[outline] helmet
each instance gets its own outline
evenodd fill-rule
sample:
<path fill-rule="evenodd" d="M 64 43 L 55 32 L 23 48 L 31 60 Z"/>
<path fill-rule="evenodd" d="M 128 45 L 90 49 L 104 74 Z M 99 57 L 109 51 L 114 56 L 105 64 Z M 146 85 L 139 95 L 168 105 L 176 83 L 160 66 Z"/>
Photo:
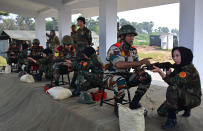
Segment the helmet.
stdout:
<path fill-rule="evenodd" d="M 96 52 L 94 48 L 90 46 L 88 48 L 87 46 L 84 50 L 83 49 L 81 53 L 85 54 L 87 57 L 91 57 L 92 55 L 96 54 Z"/>
<path fill-rule="evenodd" d="M 133 26 L 129 25 L 123 25 L 119 31 L 118 34 L 119 38 L 121 35 L 130 34 L 134 34 L 136 37 L 138 35 L 135 28 Z"/>
<path fill-rule="evenodd" d="M 73 43 L 73 41 L 71 37 L 67 35 L 66 34 L 63 38 L 62 43 L 65 45 L 72 45 Z"/>
<path fill-rule="evenodd" d="M 81 20 L 81 22 L 82 20 L 85 25 L 85 22 L 86 24 L 85 19 L 84 17 L 78 17 L 77 21 Z"/>
<path fill-rule="evenodd" d="M 40 43 L 39 39 L 34 39 L 33 41 L 33 45 L 40 45 Z"/>

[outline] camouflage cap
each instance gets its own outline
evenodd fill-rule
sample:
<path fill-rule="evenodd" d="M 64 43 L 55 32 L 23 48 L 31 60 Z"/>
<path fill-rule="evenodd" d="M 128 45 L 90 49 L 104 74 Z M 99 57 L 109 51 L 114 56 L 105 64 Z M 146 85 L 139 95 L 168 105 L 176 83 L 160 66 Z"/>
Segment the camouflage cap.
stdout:
<path fill-rule="evenodd" d="M 63 38 L 62 43 L 65 45 L 72 45 L 73 44 L 73 40 L 71 36 L 65 35 Z"/>
<path fill-rule="evenodd" d="M 135 28 L 131 25 L 123 25 L 119 31 L 118 34 L 119 38 L 121 35 L 130 34 L 134 34 L 136 37 L 138 35 Z"/>
<path fill-rule="evenodd" d="M 39 39 L 34 39 L 32 43 L 34 44 L 32 45 L 40 45 L 40 43 Z"/>

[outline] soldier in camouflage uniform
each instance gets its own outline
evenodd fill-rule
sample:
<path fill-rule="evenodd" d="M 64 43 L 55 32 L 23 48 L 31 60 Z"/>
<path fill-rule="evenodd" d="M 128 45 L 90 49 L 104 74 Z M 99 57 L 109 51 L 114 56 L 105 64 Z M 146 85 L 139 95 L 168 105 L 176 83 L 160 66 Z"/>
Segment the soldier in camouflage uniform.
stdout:
<path fill-rule="evenodd" d="M 75 56 L 75 49 L 73 45 L 73 41 L 71 37 L 67 35 L 65 36 L 64 36 L 62 41 L 64 46 L 59 46 L 57 49 L 55 54 L 57 54 L 56 57 L 56 61 L 60 59 L 66 60 L 64 59 L 70 59 L 70 58 Z M 70 71 L 66 65 L 64 63 L 66 62 L 58 61 L 60 62 L 56 62 L 53 67 L 53 74 L 54 72 L 53 76 L 55 84 L 55 85 L 59 85 L 59 80 L 60 74 L 66 74 Z"/>
<path fill-rule="evenodd" d="M 199 106 L 201 102 L 201 94 L 202 96 L 201 90 L 200 79 L 198 71 L 196 69 L 192 63 L 193 57 L 192 51 L 190 49 L 183 47 L 175 47 L 172 51 L 172 57 L 175 63 L 175 68 L 173 72 L 170 71 L 170 70 L 165 73 L 157 67 L 154 66 L 153 72 L 158 72 L 165 82 L 168 83 L 169 87 L 167 89 L 166 97 L 166 101 L 159 107 L 157 111 L 159 115 L 164 116 L 168 116 L 166 123 L 162 126 L 162 128 L 167 130 L 175 128 L 177 123 L 176 118 L 176 112 L 183 110 L 184 110 L 184 114 L 181 116 L 188 117 L 190 116 L 190 110 L 195 107 Z"/>
<path fill-rule="evenodd" d="M 85 48 L 90 46 L 91 44 L 92 46 L 92 40 L 91 31 L 86 27 L 85 26 L 85 18 L 83 17 L 79 17 L 77 20 L 78 24 L 80 28 L 77 31 L 75 35 L 73 35 L 74 42 L 76 50 L 76 56 L 80 56 L 81 55 L 81 51 L 85 49 Z"/>
<path fill-rule="evenodd" d="M 66 63 L 69 67 L 72 67 L 72 69 L 77 71 L 78 73 L 76 80 L 76 85 L 77 87 L 72 93 L 73 96 L 77 96 L 80 95 L 80 91 L 84 92 L 82 93 L 88 98 L 84 100 L 82 100 L 82 103 L 90 104 L 93 103 L 92 98 L 88 95 L 86 91 L 92 88 L 100 87 L 103 86 L 103 65 L 96 54 L 96 51 L 91 47 L 87 47 L 81 52 L 84 58 L 82 59 L 84 60 L 77 61 L 73 61 L 67 60 Z"/>
<path fill-rule="evenodd" d="M 77 33 L 76 29 L 76 25 L 72 25 L 71 28 L 72 30 L 71 35 L 72 39 L 76 34 Z"/>
<path fill-rule="evenodd" d="M 139 103 L 140 100 L 150 86 L 151 80 L 151 76 L 147 73 L 142 70 L 140 70 L 140 66 L 144 65 L 145 64 L 149 64 L 149 58 L 146 58 L 139 61 L 137 52 L 136 47 L 132 46 L 134 39 L 134 38 L 137 34 L 135 29 L 133 26 L 129 25 L 123 25 L 119 31 L 119 37 L 122 39 L 117 43 L 115 44 L 110 47 L 107 53 L 107 64 L 105 65 L 105 69 L 108 74 L 106 75 L 104 80 L 106 81 L 106 88 L 112 89 L 114 91 L 115 97 L 115 106 L 114 111 L 116 116 L 118 116 L 118 108 L 117 103 L 122 103 L 124 96 L 125 96 L 124 91 L 127 88 L 131 87 L 138 86 L 137 91 L 136 89 L 135 95 L 131 103 L 130 102 L 130 107 L 131 109 L 135 109 L 141 107 Z M 135 68 L 138 72 L 130 73 L 130 68 Z"/>
<path fill-rule="evenodd" d="M 12 43 L 9 47 L 7 53 L 8 58 L 8 62 L 6 62 L 10 65 L 12 65 L 12 63 L 17 64 L 18 64 L 19 56 L 20 52 L 20 48 L 16 46 L 16 44 L 17 43 L 13 42 Z"/>
<path fill-rule="evenodd" d="M 49 38 L 47 41 L 47 48 L 50 48 L 54 53 L 56 49 L 60 44 L 59 38 L 56 36 L 55 31 L 56 30 L 51 30 L 50 33 L 50 35 L 46 34 Z"/>
<path fill-rule="evenodd" d="M 33 59 L 36 60 L 38 60 L 42 58 L 42 54 L 44 49 L 43 50 L 43 46 L 40 46 L 40 41 L 38 39 L 34 39 L 33 42 L 33 46 L 31 46 L 28 50 L 27 64 L 26 67 L 27 65 L 26 70 L 29 74 L 30 72 L 31 66 L 40 66 L 36 63 L 31 60 Z M 30 59 L 31 57 L 32 59 Z"/>
<path fill-rule="evenodd" d="M 27 41 L 23 41 L 22 45 L 21 46 L 21 50 L 19 58 L 19 71 L 23 70 L 21 68 L 24 63 L 25 66 L 26 62 L 25 61 L 27 58 L 29 45 L 28 45 Z"/>
<path fill-rule="evenodd" d="M 45 73 L 45 78 L 47 79 L 51 79 L 52 75 L 52 68 L 53 54 L 52 50 L 48 49 L 44 49 L 42 54 L 42 58 L 41 58 L 37 60 L 34 59 L 30 57 L 28 57 L 29 60 L 37 64 L 38 66 L 39 64 L 39 73 L 35 75 L 34 76 L 35 80 L 41 81 L 43 73 Z"/>

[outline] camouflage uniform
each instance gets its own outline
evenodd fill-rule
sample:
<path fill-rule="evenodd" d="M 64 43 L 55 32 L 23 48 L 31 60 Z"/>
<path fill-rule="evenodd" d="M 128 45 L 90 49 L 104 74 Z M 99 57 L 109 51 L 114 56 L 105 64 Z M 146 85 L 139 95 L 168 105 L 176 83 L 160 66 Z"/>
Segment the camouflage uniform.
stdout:
<path fill-rule="evenodd" d="M 12 43 L 7 52 L 8 60 L 8 64 L 11 65 L 13 63 L 17 64 L 18 62 L 20 52 L 20 48 L 16 46 L 16 47 L 11 46 L 16 43 Z"/>
<path fill-rule="evenodd" d="M 77 34 L 73 35 L 73 38 L 76 50 L 76 56 L 80 56 L 82 50 L 91 45 L 92 45 L 92 40 L 91 31 L 87 28 L 85 27 L 82 29 L 79 28 L 76 33 Z"/>
<path fill-rule="evenodd" d="M 53 38 L 51 35 L 47 43 L 49 45 L 47 45 L 54 53 L 55 50 L 60 44 L 59 38 L 57 36 L 53 36 Z"/>
<path fill-rule="evenodd" d="M 103 75 L 103 67 L 101 63 L 98 59 L 98 57 L 97 55 L 93 55 L 89 58 L 91 59 L 80 61 L 73 61 L 72 66 L 74 70 L 78 71 L 78 73 L 76 81 L 76 86 L 80 88 L 80 90 L 87 91 L 87 90 L 92 88 L 99 87 L 103 86 L 103 81 L 102 83 Z"/>
<path fill-rule="evenodd" d="M 38 39 L 34 39 L 33 42 L 33 46 L 31 46 L 28 50 L 28 57 L 30 57 L 34 59 L 34 60 L 38 60 L 42 58 L 42 54 L 44 49 L 43 46 L 39 46 L 40 44 L 39 40 Z M 29 74 L 31 66 L 39 66 L 39 65 L 33 62 L 29 61 L 27 63 L 27 71 Z"/>
<path fill-rule="evenodd" d="M 53 54 L 51 53 L 45 53 L 46 55 L 46 57 L 44 57 L 38 60 L 37 63 L 39 66 L 39 78 L 41 78 L 43 74 L 44 71 L 45 74 L 45 78 L 47 79 L 51 79 L 51 78 L 53 74 L 52 71 L 53 73 L 52 68 Z"/>
<path fill-rule="evenodd" d="M 167 109 L 181 110 L 182 109 L 190 109 L 200 105 L 201 101 L 201 94 L 202 96 L 201 90 L 200 79 L 198 71 L 196 69 L 193 64 L 190 64 L 183 67 L 180 73 L 178 73 L 174 76 L 172 77 L 167 75 L 163 80 L 169 84 L 169 86 L 167 89 L 166 97 L 166 101 L 158 108 L 158 114 L 162 116 L 166 116 L 167 114 Z"/>
<path fill-rule="evenodd" d="M 58 57 L 57 55 L 56 59 L 64 59 L 64 60 L 75 56 L 75 48 L 72 46 L 73 42 L 71 37 L 69 36 L 64 36 L 63 38 L 63 42 L 64 46 L 59 46 L 57 49 Z M 58 85 L 59 81 L 60 74 L 66 74 L 70 71 L 69 70 L 67 66 L 62 63 L 64 62 L 56 62 L 53 66 L 53 77 L 56 85 Z M 71 45 L 70 49 L 69 50 L 65 49 L 64 45 L 65 46 L 66 45 Z"/>
<path fill-rule="evenodd" d="M 148 76 L 150 80 L 146 83 L 145 82 L 141 82 L 138 80 L 139 78 L 140 77 L 138 72 L 134 74 L 129 72 L 131 70 L 129 69 L 116 69 L 115 64 L 120 61 L 124 61 L 128 62 L 139 61 L 138 56 L 136 48 L 132 46 L 128 52 L 124 52 L 124 51 L 122 48 L 124 44 L 125 43 L 118 42 L 110 47 L 107 54 L 107 62 L 108 62 L 105 66 L 105 70 L 109 70 L 107 71 L 111 74 L 106 75 L 104 80 L 106 81 L 106 88 L 112 89 L 114 92 L 116 98 L 120 98 L 120 97 L 124 96 L 124 90 L 127 86 L 129 87 L 138 86 L 136 93 L 140 93 L 140 94 L 144 95 L 147 90 L 150 86 L 151 78 L 148 74 Z M 133 79 L 132 80 L 132 76 L 134 75 Z"/>

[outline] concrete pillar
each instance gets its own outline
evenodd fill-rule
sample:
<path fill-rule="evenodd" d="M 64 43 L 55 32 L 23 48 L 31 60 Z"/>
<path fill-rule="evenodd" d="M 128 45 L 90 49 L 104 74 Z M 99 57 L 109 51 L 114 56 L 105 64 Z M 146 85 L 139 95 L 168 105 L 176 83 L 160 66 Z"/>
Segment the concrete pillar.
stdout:
<path fill-rule="evenodd" d="M 71 8 L 67 6 L 65 6 L 61 7 L 58 11 L 59 21 L 58 25 L 59 23 L 58 28 L 59 26 L 59 39 L 62 40 L 62 37 L 65 35 L 70 35 L 72 22 L 71 17 Z"/>
<path fill-rule="evenodd" d="M 36 38 L 40 40 L 40 45 L 42 45 L 45 49 L 46 47 L 46 27 L 45 22 L 46 24 L 45 19 L 46 18 L 40 15 L 38 15 L 35 19 L 35 34 Z"/>
<path fill-rule="evenodd" d="M 194 58 L 193 62 L 198 71 L 199 71 L 201 79 L 201 83 L 203 84 L 203 62 L 201 56 L 203 56 L 203 36 L 202 38 L 203 30 L 203 7 L 203 1 L 201 0 L 180 0 L 180 28 L 179 26 L 180 34 L 180 41 L 179 45 L 182 46 L 183 46 L 190 48 L 193 52 L 194 56 Z"/>
<path fill-rule="evenodd" d="M 99 25 L 100 29 L 99 36 L 99 49 L 100 55 L 103 61 L 107 60 L 106 59 L 106 54 L 108 50 L 111 45 L 116 43 L 117 41 L 117 0 L 99 0 Z"/>

